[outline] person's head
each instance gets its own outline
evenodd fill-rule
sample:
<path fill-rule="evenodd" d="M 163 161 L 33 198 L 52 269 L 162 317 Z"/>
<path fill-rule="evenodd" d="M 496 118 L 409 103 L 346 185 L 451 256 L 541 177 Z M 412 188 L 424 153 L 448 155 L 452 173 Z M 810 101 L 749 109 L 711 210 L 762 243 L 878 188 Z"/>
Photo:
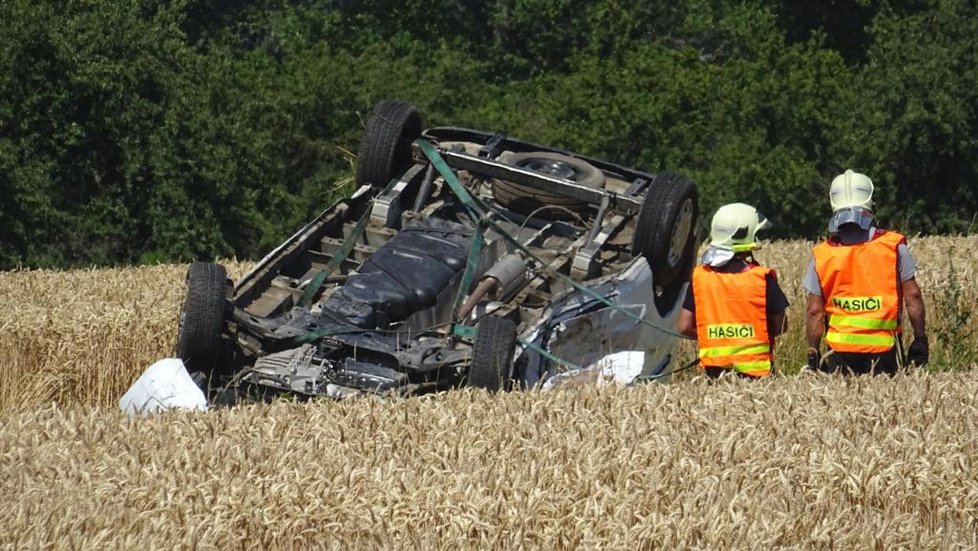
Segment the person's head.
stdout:
<path fill-rule="evenodd" d="M 834 178 L 830 187 L 830 200 L 833 211 L 828 227 L 829 233 L 834 234 L 845 224 L 853 224 L 864 230 L 868 230 L 872 225 L 874 216 L 872 199 L 874 186 L 870 178 L 865 175 L 849 169 Z"/>
<path fill-rule="evenodd" d="M 714 267 L 721 266 L 736 256 L 740 255 L 749 256 L 752 251 L 759 249 L 760 245 L 756 238 L 756 233 L 761 230 L 770 228 L 771 224 L 766 217 L 753 207 L 743 203 L 733 203 L 722 206 L 717 210 L 712 219 L 709 246 L 702 259 L 703 263 Z"/>

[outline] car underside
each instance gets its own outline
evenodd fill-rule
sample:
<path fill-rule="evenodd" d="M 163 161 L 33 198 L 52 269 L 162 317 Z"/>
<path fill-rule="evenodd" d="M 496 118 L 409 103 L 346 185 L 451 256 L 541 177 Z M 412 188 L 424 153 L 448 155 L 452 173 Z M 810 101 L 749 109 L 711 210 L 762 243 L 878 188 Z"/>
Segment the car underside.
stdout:
<path fill-rule="evenodd" d="M 189 266 L 187 298 L 181 311 L 177 353 L 213 401 L 265 400 L 284 394 L 306 398 L 381 393 L 406 395 L 470 385 L 492 390 L 533 387 L 563 371 L 584 366 L 609 353 L 625 350 L 645 350 L 650 370 L 665 363 L 675 342 L 675 321 L 694 261 L 698 210 L 696 185 L 686 177 L 672 172 L 651 174 L 495 133 L 452 127 L 422 128 L 418 110 L 403 101 L 383 101 L 372 111 L 358 154 L 355 191 L 323 212 L 263 258 L 245 275 L 233 284 L 220 264 L 198 262 Z"/>

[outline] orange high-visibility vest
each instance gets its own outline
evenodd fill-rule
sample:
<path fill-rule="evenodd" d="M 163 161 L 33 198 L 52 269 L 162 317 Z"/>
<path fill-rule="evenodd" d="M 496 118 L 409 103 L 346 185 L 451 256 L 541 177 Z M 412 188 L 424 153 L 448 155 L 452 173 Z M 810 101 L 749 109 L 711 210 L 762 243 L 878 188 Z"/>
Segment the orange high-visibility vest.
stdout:
<path fill-rule="evenodd" d="M 766 376 L 771 372 L 772 352 L 767 319 L 767 277 L 772 270 L 758 266 L 754 266 L 745 271 L 737 273 L 719 272 L 708 266 L 698 266 L 693 271 L 692 284 L 700 362 L 701 367 L 719 367 L 732 368 L 741 373 L 753 376 Z"/>
<path fill-rule="evenodd" d="M 895 347 L 895 336 L 899 331 L 900 305 L 901 297 L 898 272 L 898 246 L 906 240 L 900 233 L 878 230 L 871 240 L 849 246 L 827 241 L 814 248 L 815 269 L 819 279 L 828 319 L 828 328 L 825 338 L 830 348 L 838 352 L 877 353 L 885 352 Z"/>

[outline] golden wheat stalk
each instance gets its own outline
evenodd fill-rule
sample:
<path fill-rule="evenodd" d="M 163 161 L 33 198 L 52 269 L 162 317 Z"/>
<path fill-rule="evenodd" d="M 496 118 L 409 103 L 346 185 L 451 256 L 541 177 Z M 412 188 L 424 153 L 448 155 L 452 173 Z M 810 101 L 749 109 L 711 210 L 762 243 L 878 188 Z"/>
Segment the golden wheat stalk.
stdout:
<path fill-rule="evenodd" d="M 185 265 L 72 271 L 23 271 L 0 273 L 0 479 L 0 548 L 307 548 L 311 547 L 546 548 L 975 548 L 978 544 L 978 426 L 978 383 L 968 371 L 902 374 L 892 378 L 845 378 L 806 374 L 757 382 L 707 381 L 697 375 L 665 385 L 492 395 L 468 390 L 383 403 L 367 400 L 290 403 L 132 419 L 117 411 L 117 398 L 149 363 L 172 353 Z M 936 368 L 965 368 L 975 361 L 976 237 L 936 237 L 910 240 L 926 297 Z M 777 350 L 780 366 L 802 363 L 804 297 L 799 284 L 811 247 L 805 242 L 774 242 L 757 255 L 763 263 L 775 267 L 793 304 L 789 312 L 792 328 Z M 248 265 L 231 262 L 231 274 L 240 275 Z M 684 342 L 680 355 L 692 358 L 693 346 Z"/>

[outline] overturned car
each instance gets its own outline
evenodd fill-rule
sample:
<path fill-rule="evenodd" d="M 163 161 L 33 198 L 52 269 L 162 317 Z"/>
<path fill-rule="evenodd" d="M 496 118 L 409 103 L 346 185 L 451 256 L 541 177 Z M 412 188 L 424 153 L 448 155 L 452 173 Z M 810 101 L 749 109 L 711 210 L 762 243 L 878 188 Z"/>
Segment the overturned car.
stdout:
<path fill-rule="evenodd" d="M 418 110 L 404 101 L 385 101 L 376 106 L 366 124 L 357 159 L 355 193 L 334 204 L 258 262 L 252 270 L 232 285 L 222 265 L 198 262 L 189 266 L 186 297 L 180 314 L 177 353 L 211 401 L 266 400 L 283 394 L 301 397 L 338 397 L 366 393 L 416 394 L 467 385 L 493 390 L 531 387 L 615 351 L 645 350 L 647 371 L 663 368 L 675 343 L 675 323 L 695 257 L 698 208 L 696 185 L 687 177 L 669 172 L 651 174 L 495 133 L 452 127 L 424 128 Z"/>

